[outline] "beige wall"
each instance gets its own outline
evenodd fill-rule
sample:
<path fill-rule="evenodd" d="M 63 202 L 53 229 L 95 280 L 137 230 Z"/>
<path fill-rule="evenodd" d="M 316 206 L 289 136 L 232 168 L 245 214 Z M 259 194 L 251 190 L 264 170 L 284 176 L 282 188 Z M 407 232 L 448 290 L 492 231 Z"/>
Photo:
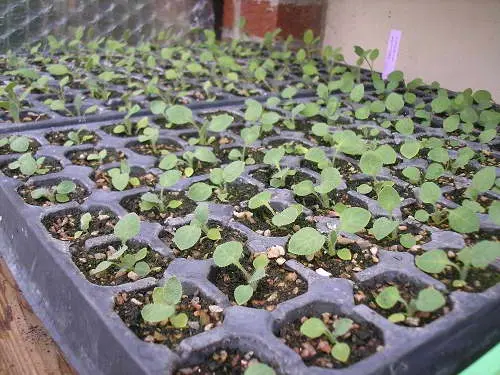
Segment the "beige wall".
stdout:
<path fill-rule="evenodd" d="M 404 71 L 407 78 L 421 77 L 426 82 L 438 81 L 444 87 L 454 90 L 462 90 L 469 87 L 473 89 L 487 89 L 492 93 L 497 102 L 500 102 L 500 0 L 327 0 L 328 4 L 324 34 L 324 43 L 335 47 L 341 46 L 347 61 L 354 62 L 353 45 L 357 44 L 365 48 L 379 48 L 381 53 L 376 64 L 376 70 L 382 71 L 388 35 L 392 28 L 401 29 L 402 36 L 396 69 Z"/>

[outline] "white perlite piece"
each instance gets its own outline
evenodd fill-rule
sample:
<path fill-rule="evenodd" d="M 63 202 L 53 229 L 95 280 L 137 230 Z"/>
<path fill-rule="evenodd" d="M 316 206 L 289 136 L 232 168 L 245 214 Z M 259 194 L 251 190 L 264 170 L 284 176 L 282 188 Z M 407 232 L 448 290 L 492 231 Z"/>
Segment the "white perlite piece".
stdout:
<path fill-rule="evenodd" d="M 322 276 L 328 277 L 332 276 L 332 274 L 322 268 L 320 268 L 316 270 L 316 273 Z"/>

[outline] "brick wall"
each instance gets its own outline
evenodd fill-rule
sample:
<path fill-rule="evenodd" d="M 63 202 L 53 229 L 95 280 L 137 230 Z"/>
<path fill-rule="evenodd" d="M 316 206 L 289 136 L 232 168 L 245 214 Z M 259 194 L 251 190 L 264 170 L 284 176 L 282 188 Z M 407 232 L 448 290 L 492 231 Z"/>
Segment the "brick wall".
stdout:
<path fill-rule="evenodd" d="M 252 37 L 263 37 L 266 32 L 272 31 L 278 28 L 282 29 L 280 37 L 285 38 L 290 34 L 299 39 L 307 29 L 312 29 L 315 35 L 321 35 L 323 28 L 324 14 L 326 10 L 327 0 L 224 0 L 223 33 L 224 37 L 238 37 L 238 21 L 240 17 L 244 17 L 247 22 L 244 29 L 245 33 Z"/>

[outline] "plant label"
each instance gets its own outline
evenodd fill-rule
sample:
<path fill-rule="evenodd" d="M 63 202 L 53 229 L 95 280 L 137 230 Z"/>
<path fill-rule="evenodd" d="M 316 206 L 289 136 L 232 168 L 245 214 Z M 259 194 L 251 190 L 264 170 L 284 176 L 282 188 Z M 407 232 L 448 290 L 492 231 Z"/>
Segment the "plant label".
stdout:
<path fill-rule="evenodd" d="M 389 74 L 395 70 L 399 50 L 399 46 L 402 33 L 400 30 L 392 29 L 389 36 L 383 70 L 382 77 L 385 80 Z"/>

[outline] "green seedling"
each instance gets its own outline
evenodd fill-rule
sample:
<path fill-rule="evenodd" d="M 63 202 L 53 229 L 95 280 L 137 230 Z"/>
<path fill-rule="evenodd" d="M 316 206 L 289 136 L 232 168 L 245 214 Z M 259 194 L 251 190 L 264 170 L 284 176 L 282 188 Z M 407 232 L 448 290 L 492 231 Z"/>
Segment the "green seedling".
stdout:
<path fill-rule="evenodd" d="M 339 341 L 340 338 L 348 333 L 352 328 L 354 323 L 351 319 L 345 318 L 336 319 L 333 325 L 333 329 L 331 332 L 321 319 L 313 317 L 303 322 L 300 328 L 300 333 L 312 339 L 320 338 L 324 336 L 333 346 L 330 353 L 333 358 L 343 363 L 347 362 L 349 359 L 351 351 L 349 346 L 347 343 Z"/>
<path fill-rule="evenodd" d="M 21 155 L 17 160 L 8 164 L 8 168 L 11 170 L 15 170 L 19 169 L 20 173 L 25 176 L 42 175 L 46 174 L 50 169 L 43 166 L 45 161 L 45 157 L 34 158 L 31 153 L 26 153 Z"/>
<path fill-rule="evenodd" d="M 140 111 L 140 106 L 136 104 L 128 109 L 127 113 L 123 120 L 123 123 L 116 125 L 113 129 L 113 133 L 118 134 L 126 134 L 127 136 L 131 136 L 138 133 L 142 129 L 148 127 L 148 119 L 146 116 L 134 124 L 131 119 L 134 114 Z"/>
<path fill-rule="evenodd" d="M 381 308 L 387 310 L 392 309 L 399 303 L 404 307 L 405 311 L 404 313 L 399 312 L 391 314 L 388 318 L 392 323 L 398 323 L 408 321 L 412 322 L 417 312 L 431 313 L 440 309 L 446 305 L 446 299 L 440 292 L 432 287 L 428 287 L 419 291 L 417 297 L 407 301 L 402 297 L 397 287 L 395 286 L 387 286 L 377 296 L 375 302 Z"/>
<path fill-rule="evenodd" d="M 262 132 L 270 132 L 272 129 L 274 124 L 280 120 L 281 116 L 277 112 L 271 111 L 265 111 L 261 103 L 253 99 L 247 99 L 245 102 L 246 109 L 245 110 L 244 117 L 247 122 L 256 123 L 254 124 L 259 125 Z"/>
<path fill-rule="evenodd" d="M 152 303 L 146 304 L 141 311 L 141 315 L 144 321 L 150 324 L 169 321 L 172 326 L 179 329 L 186 327 L 189 319 L 186 313 L 180 313 L 176 314 L 176 307 L 180 302 L 182 298 L 182 285 L 175 276 L 167 279 L 163 286 L 154 288 L 152 298 Z"/>
<path fill-rule="evenodd" d="M 365 50 L 359 46 L 354 46 L 354 51 L 358 58 L 356 62 L 357 70 L 357 80 L 359 84 L 361 77 L 361 69 L 362 65 L 366 62 L 370 69 L 373 74 L 373 64 L 379 55 L 379 49 L 371 49 Z"/>
<path fill-rule="evenodd" d="M 278 213 L 275 212 L 270 203 L 271 198 L 272 194 L 268 191 L 264 191 L 257 194 L 251 198 L 248 203 L 248 207 L 252 210 L 255 210 L 261 207 L 264 207 L 271 213 L 272 217 L 271 221 L 274 226 L 280 227 L 289 225 L 295 222 L 298 217 L 299 217 L 303 210 L 302 205 L 293 205 L 289 207 Z"/>
<path fill-rule="evenodd" d="M 70 194 L 76 192 L 76 185 L 73 181 L 65 180 L 54 186 L 37 188 L 31 192 L 31 197 L 35 200 L 44 199 L 48 200 L 53 203 L 67 203 L 70 199 Z"/>
<path fill-rule="evenodd" d="M 165 196 L 165 189 L 170 187 L 176 184 L 180 179 L 182 175 L 180 171 L 173 169 L 165 172 L 160 176 L 159 180 L 160 190 L 159 194 L 157 193 L 149 192 L 145 193 L 141 196 L 141 200 L 139 206 L 142 211 L 149 211 L 154 209 L 161 213 L 166 213 L 168 209 L 174 209 L 179 207 L 182 205 L 182 201 L 178 200 L 171 200 L 166 203 Z"/>
<path fill-rule="evenodd" d="M 159 129 L 155 127 L 146 127 L 143 131 L 138 137 L 138 141 L 142 143 L 149 144 L 153 153 L 158 155 L 158 150 L 157 145 L 159 137 Z"/>
<path fill-rule="evenodd" d="M 276 375 L 276 372 L 269 366 L 265 364 L 261 363 L 251 363 L 246 370 L 245 369 L 244 375 Z"/>
<path fill-rule="evenodd" d="M 313 228 L 306 227 L 301 229 L 292 235 L 288 243 L 288 251 L 293 254 L 305 256 L 309 259 L 312 259 L 316 253 L 323 249 L 330 255 L 336 255 L 343 260 L 350 260 L 351 256 L 349 249 L 343 249 L 337 250 L 335 247 L 338 235 L 336 231 L 332 231 L 326 236 L 322 234 Z M 340 214 L 340 225 L 337 232 L 345 232 L 353 234 L 362 230 L 367 226 L 371 218 L 371 214 L 368 210 L 358 207 L 350 207 L 343 210 Z M 325 242 L 327 246 L 324 248 Z"/>
<path fill-rule="evenodd" d="M 218 227 L 212 228 L 208 228 L 209 216 L 209 211 L 207 203 L 200 203 L 194 211 L 194 216 L 189 225 L 182 226 L 175 231 L 173 241 L 180 250 L 186 250 L 192 248 L 197 243 L 206 239 L 213 241 L 217 241 L 221 239 L 220 229 Z"/>
<path fill-rule="evenodd" d="M 258 286 L 259 281 L 266 276 L 266 267 L 270 261 L 265 254 L 258 255 L 253 261 L 253 273 L 248 272 L 240 263 L 240 259 L 243 255 L 243 247 L 241 243 L 236 241 L 231 241 L 217 246 L 214 252 L 213 258 L 217 267 L 226 267 L 232 265 L 236 266 L 244 276 L 247 282 L 247 284 L 237 286 L 234 291 L 234 296 L 235 300 L 238 305 L 245 305 L 252 297 Z"/>
<path fill-rule="evenodd" d="M 104 272 L 112 267 L 118 268 L 119 272 L 128 272 L 132 271 L 140 277 L 145 277 L 151 272 L 151 268 L 144 260 L 147 256 L 148 252 L 146 248 L 142 248 L 134 254 L 127 253 L 128 249 L 127 242 L 140 233 L 140 220 L 136 213 L 129 213 L 119 220 L 114 229 L 114 235 L 120 239 L 121 244 L 118 250 L 112 253 L 107 255 L 107 259 L 99 263 L 96 267 L 89 272 L 92 276 Z"/>
<path fill-rule="evenodd" d="M 108 155 L 108 153 L 106 149 L 103 149 L 99 151 L 94 153 L 89 153 L 91 154 L 87 155 L 87 160 L 90 161 L 95 161 L 100 164 L 102 164 Z"/>
<path fill-rule="evenodd" d="M 213 185 L 202 182 L 196 183 L 191 186 L 188 192 L 188 197 L 195 201 L 206 201 L 212 194 L 214 186 L 218 199 L 222 202 L 226 202 L 229 194 L 227 185 L 237 180 L 244 171 L 245 165 L 242 161 L 235 161 L 222 168 L 215 168 L 210 171 L 210 181 Z"/>
<path fill-rule="evenodd" d="M 231 150 L 228 156 L 229 160 L 240 160 L 244 162 L 249 165 L 250 164 L 255 164 L 255 160 L 252 158 L 246 158 L 246 152 L 247 148 L 251 146 L 259 137 L 261 133 L 261 126 L 255 125 L 256 126 L 246 127 L 241 130 L 240 135 L 244 143 L 242 150 L 236 149 L 236 148 Z"/>
<path fill-rule="evenodd" d="M 185 165 L 184 172 L 184 176 L 188 177 L 192 176 L 198 169 L 202 168 L 202 163 L 207 163 L 212 165 L 217 164 L 218 160 L 216 156 L 210 148 L 200 147 L 196 147 L 194 151 L 188 151 L 184 152 L 182 156 L 183 160 L 178 162 Z M 160 168 L 164 169 L 161 162 L 160 163 Z M 172 161 L 169 162 L 172 163 Z"/>
<path fill-rule="evenodd" d="M 86 212 L 80 216 L 79 225 L 79 230 L 75 232 L 74 237 L 76 239 L 80 238 L 83 235 L 88 233 L 92 219 L 92 216 L 90 212 Z"/>
<path fill-rule="evenodd" d="M 275 188 L 280 188 L 285 186 L 287 177 L 295 175 L 296 171 L 290 168 L 281 168 L 280 163 L 282 159 L 285 154 L 285 150 L 283 147 L 279 147 L 268 150 L 265 155 L 263 161 L 264 164 L 267 164 L 276 169 L 276 172 L 271 176 L 270 185 Z"/>
<path fill-rule="evenodd" d="M 310 180 L 305 180 L 292 186 L 294 194 L 301 197 L 305 197 L 311 195 L 315 196 L 325 210 L 332 208 L 335 203 L 330 197 L 329 194 L 330 193 L 339 186 L 342 180 L 338 169 L 331 167 L 327 167 L 322 170 L 320 182 L 317 186 Z"/>
<path fill-rule="evenodd" d="M 16 122 L 21 122 L 20 114 L 24 107 L 23 103 L 27 96 L 30 92 L 30 89 L 26 89 L 20 94 L 16 94 L 16 88 L 17 84 L 15 82 L 11 82 L 4 87 L 0 87 L 0 97 L 5 99 L 0 101 L 0 108 L 2 108 L 8 112 L 10 117 Z"/>
<path fill-rule="evenodd" d="M 457 270 L 458 274 L 458 278 L 453 281 L 453 287 L 461 287 L 466 285 L 469 272 L 471 268 L 480 269 L 484 270 L 492 263 L 500 257 L 500 243 L 493 241 L 489 241 L 483 240 L 472 246 L 464 248 L 456 254 L 456 262 L 451 261 L 445 251 L 439 249 L 428 251 L 423 254 L 416 257 L 415 262 L 418 268 L 427 273 L 436 274 L 443 272 L 447 267 L 451 267 Z"/>
<path fill-rule="evenodd" d="M 140 186 L 140 180 L 136 177 L 131 177 L 130 174 L 131 170 L 126 160 L 121 160 L 120 167 L 116 168 L 108 169 L 107 173 L 111 178 L 111 182 L 113 187 L 119 191 L 122 191 L 126 189 L 129 184 L 133 187 L 137 187 Z"/>
<path fill-rule="evenodd" d="M 81 128 L 80 128 L 76 131 L 69 131 L 67 135 L 68 140 L 64 143 L 64 147 L 69 147 L 75 145 L 80 145 L 88 142 L 92 140 L 94 136 L 93 134 L 89 134 L 83 127 Z"/>
<path fill-rule="evenodd" d="M 296 118 L 300 115 L 306 118 L 310 118 L 320 114 L 320 107 L 317 103 L 312 102 L 308 103 L 300 103 L 293 107 L 285 119 L 284 118 L 283 124 L 287 129 L 294 130 L 296 127 Z"/>
<path fill-rule="evenodd" d="M 27 152 L 30 146 L 30 139 L 24 136 L 10 136 L 12 137 L 8 137 L 0 138 L 0 148 L 4 147 L 4 146 L 8 145 L 10 150 L 13 152 L 19 153 L 23 153 Z"/>

